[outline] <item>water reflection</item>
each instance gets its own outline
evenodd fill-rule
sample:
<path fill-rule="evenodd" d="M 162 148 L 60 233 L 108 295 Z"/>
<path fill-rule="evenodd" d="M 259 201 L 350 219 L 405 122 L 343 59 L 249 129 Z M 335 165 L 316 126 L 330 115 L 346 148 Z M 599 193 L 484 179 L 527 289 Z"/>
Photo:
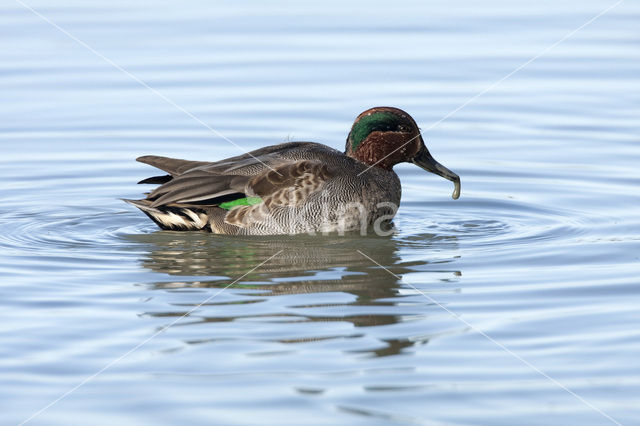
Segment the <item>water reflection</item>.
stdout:
<path fill-rule="evenodd" d="M 175 291 L 192 288 L 225 288 L 226 297 L 233 293 L 233 298 L 216 298 L 203 305 L 203 312 L 183 320 L 187 324 L 224 323 L 236 321 L 265 321 L 284 324 L 348 322 L 364 331 L 351 334 L 275 338 L 269 341 L 289 344 L 340 338 L 359 338 L 367 334 L 366 327 L 386 326 L 423 317 L 422 307 L 430 305 L 428 300 L 406 291 L 407 285 L 392 274 L 400 276 L 413 272 L 429 270 L 430 257 L 404 262 L 401 256 L 402 248 L 410 248 L 415 258 L 416 247 L 421 245 L 426 250 L 434 244 L 455 245 L 456 239 L 425 235 L 402 238 L 348 236 L 320 237 L 301 236 L 291 237 L 230 237 L 193 233 L 160 232 L 128 236 L 146 247 L 146 252 L 141 258 L 142 266 L 156 273 L 166 274 L 174 278 L 153 283 L 153 289 Z M 404 336 L 378 339 L 379 345 L 366 351 L 351 351 L 372 356 L 388 356 L 400 353 L 421 340 Z M 202 301 L 201 296 L 198 302 L 170 301 L 171 309 L 164 312 L 146 312 L 145 315 L 156 317 L 180 317 Z M 451 286 L 461 271 L 447 269 L 443 264 L 450 262 L 439 257 L 437 271 L 433 271 L 435 281 Z M 280 302 L 270 306 L 257 308 L 276 296 L 303 296 L 288 298 L 286 307 Z M 393 274 L 374 264 L 356 250 L 362 251 L 393 272 Z M 280 251 L 279 254 L 252 272 L 246 273 Z M 340 295 L 335 302 L 326 302 L 328 294 Z M 197 339 L 187 343 L 212 342 L 208 339 Z M 324 296 L 305 296 L 320 293 Z M 243 277 L 230 286 L 238 277 Z"/>

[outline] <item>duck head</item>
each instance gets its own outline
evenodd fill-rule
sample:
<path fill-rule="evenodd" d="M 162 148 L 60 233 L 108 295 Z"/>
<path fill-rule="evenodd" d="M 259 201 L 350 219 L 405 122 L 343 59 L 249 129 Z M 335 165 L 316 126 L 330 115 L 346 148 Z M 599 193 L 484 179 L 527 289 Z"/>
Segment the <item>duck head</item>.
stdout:
<path fill-rule="evenodd" d="M 409 162 L 417 165 L 425 170 L 443 177 L 453 182 L 455 187 L 452 196 L 456 200 L 460 194 L 460 177 L 436 161 L 431 155 L 425 145 L 417 124 L 409 114 L 397 108 L 389 107 L 375 107 L 362 112 L 356 119 L 347 138 L 345 154 L 372 167 L 379 167 L 390 171 L 394 165 L 403 162 Z"/>

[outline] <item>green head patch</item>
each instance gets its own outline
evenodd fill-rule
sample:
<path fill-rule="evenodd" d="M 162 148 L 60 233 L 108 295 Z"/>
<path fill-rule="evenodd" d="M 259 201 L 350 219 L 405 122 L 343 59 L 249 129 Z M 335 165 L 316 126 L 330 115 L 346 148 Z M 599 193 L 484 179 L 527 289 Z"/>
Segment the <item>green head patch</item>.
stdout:
<path fill-rule="evenodd" d="M 348 137 L 347 142 L 348 148 L 350 148 L 352 152 L 356 152 L 359 145 L 366 139 L 368 135 L 375 131 L 395 131 L 403 121 L 401 117 L 393 113 L 380 111 L 382 112 L 375 112 L 369 115 L 365 115 L 355 122 Z"/>

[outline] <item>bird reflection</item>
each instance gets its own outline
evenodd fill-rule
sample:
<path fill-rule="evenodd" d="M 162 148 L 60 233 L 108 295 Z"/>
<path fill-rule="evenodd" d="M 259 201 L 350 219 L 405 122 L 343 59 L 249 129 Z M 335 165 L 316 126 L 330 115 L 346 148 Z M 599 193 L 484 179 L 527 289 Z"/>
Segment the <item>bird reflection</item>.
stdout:
<path fill-rule="evenodd" d="M 173 280 L 154 283 L 153 289 L 216 288 L 228 287 L 227 292 L 238 292 L 233 301 L 213 299 L 206 307 L 211 308 L 217 305 L 238 305 L 231 315 L 190 315 L 187 323 L 195 324 L 264 319 L 273 322 L 287 323 L 302 322 L 313 323 L 348 322 L 357 328 L 391 325 L 412 318 L 404 309 L 394 309 L 408 297 L 400 291 L 407 286 L 396 277 L 411 272 L 425 270 L 428 260 L 402 261 L 399 252 L 402 246 L 413 247 L 419 240 L 427 250 L 429 244 L 446 245 L 456 244 L 455 238 L 439 238 L 429 235 L 417 240 L 403 240 L 391 237 L 333 236 L 259 237 L 230 237 L 193 233 L 156 232 L 151 234 L 132 235 L 128 237 L 147 248 L 141 260 L 142 265 L 151 271 L 171 276 Z M 295 298 L 296 303 L 283 311 L 266 313 L 243 305 L 261 303 L 269 298 L 285 295 L 305 295 L 315 293 L 340 293 L 354 296 L 347 301 L 342 298 L 336 303 L 319 303 L 317 297 Z M 403 337 L 391 338 L 378 338 L 379 345 L 364 352 L 371 356 L 388 356 L 397 354 L 412 346 L 419 339 Z M 198 303 L 172 303 L 171 311 L 146 313 L 158 317 L 181 317 Z M 459 275 L 458 271 L 444 270 L 440 264 L 434 276 L 439 283 L 446 283 Z M 284 344 L 317 341 L 332 337 L 309 337 L 273 339 Z M 375 264 L 358 252 L 358 249 L 389 269 L 393 274 Z M 255 267 L 279 252 L 279 254 L 253 271 Z M 364 333 L 356 332 L 346 337 L 362 337 Z M 326 313 L 322 315 L 309 314 L 315 310 Z M 337 314 L 326 315 L 327 308 Z M 203 343 L 203 339 L 189 343 Z M 228 285 L 241 277 L 235 284 Z"/>

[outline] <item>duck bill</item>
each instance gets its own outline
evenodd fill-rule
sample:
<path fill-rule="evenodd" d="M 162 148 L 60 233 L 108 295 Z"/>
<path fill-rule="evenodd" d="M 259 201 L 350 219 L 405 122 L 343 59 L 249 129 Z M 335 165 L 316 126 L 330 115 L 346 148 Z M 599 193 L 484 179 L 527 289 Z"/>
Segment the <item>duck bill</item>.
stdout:
<path fill-rule="evenodd" d="M 431 155 L 427 149 L 423 147 L 419 153 L 412 160 L 413 163 L 425 170 L 438 175 L 454 183 L 454 190 L 452 196 L 453 199 L 458 199 L 460 195 L 461 185 L 459 176 L 436 161 Z"/>

